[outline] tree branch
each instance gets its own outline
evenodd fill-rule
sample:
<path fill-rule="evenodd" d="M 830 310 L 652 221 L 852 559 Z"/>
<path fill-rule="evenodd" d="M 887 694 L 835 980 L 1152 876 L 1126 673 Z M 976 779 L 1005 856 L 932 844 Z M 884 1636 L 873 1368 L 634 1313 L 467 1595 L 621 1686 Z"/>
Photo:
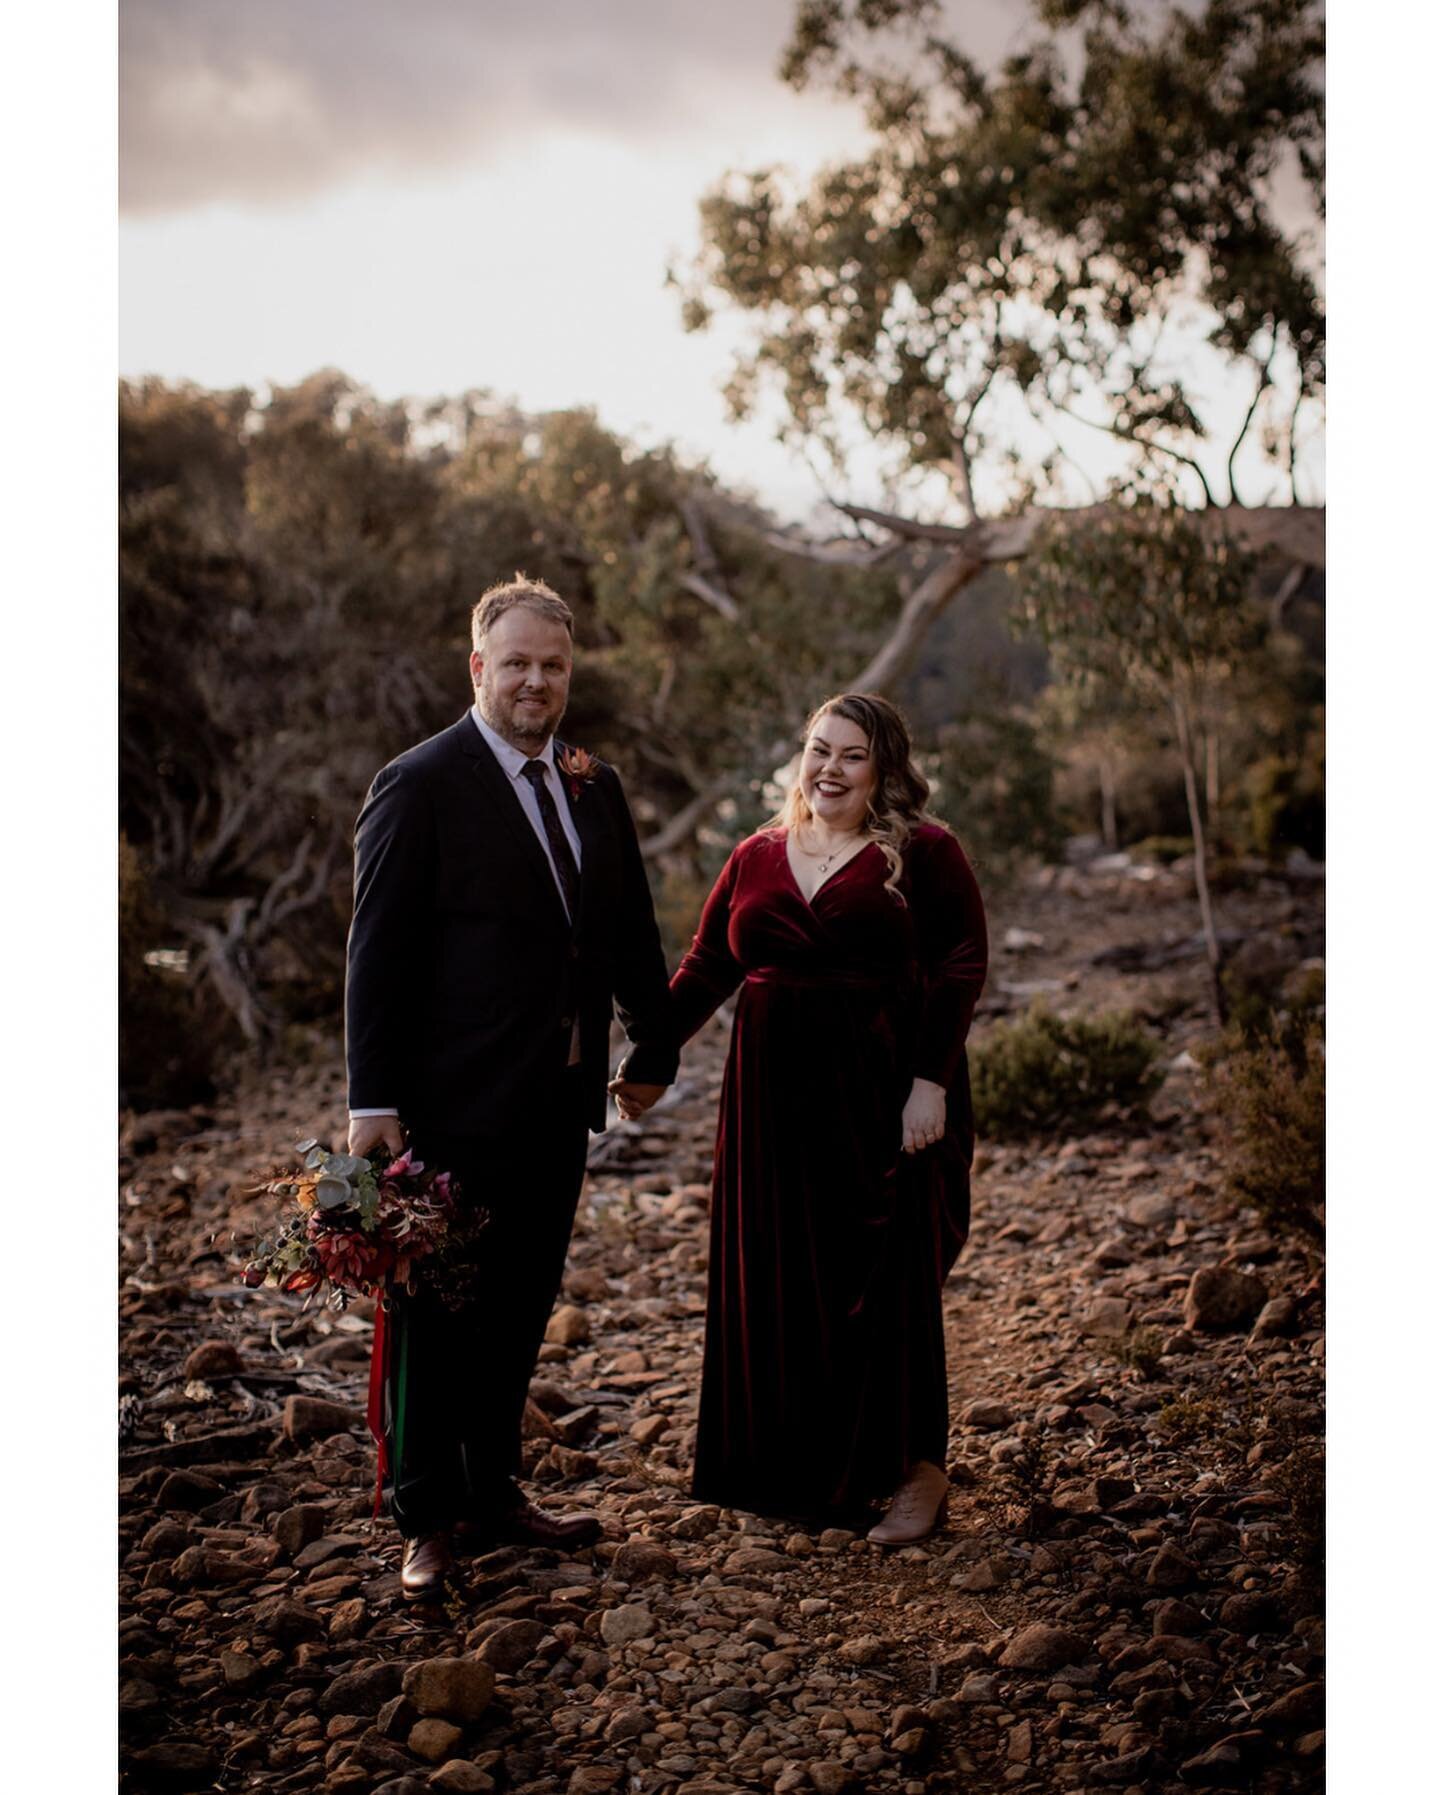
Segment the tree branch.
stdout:
<path fill-rule="evenodd" d="M 680 576 L 679 584 L 709 604 L 730 622 L 737 622 L 741 616 L 740 608 L 725 586 L 723 570 L 710 542 L 700 506 L 692 495 L 682 502 L 681 513 L 695 560 L 695 570 Z"/>
<path fill-rule="evenodd" d="M 740 607 L 728 594 L 695 572 L 686 572 L 678 577 L 679 585 L 708 604 L 729 622 L 736 623 L 741 619 Z"/>
<path fill-rule="evenodd" d="M 961 552 L 946 558 L 921 581 L 906 601 L 891 635 L 856 677 L 852 690 L 883 692 L 892 688 L 906 671 L 924 635 L 958 592 L 983 572 L 988 562 L 973 552 Z"/>
<path fill-rule="evenodd" d="M 968 541 L 972 536 L 975 525 L 951 526 L 936 524 L 924 524 L 888 512 L 842 503 L 834 507 L 854 521 L 872 523 L 903 539 L 953 545 Z"/>
<path fill-rule="evenodd" d="M 1240 430 L 1230 450 L 1226 465 L 1226 476 L 1230 502 L 1240 504 L 1235 486 L 1234 471 L 1235 462 L 1255 415 L 1262 396 L 1270 384 L 1270 373 L 1279 340 L 1278 331 L 1274 331 L 1269 352 L 1261 369 L 1256 390 L 1246 414 Z"/>
<path fill-rule="evenodd" d="M 1124 429 L 1112 423 L 1097 421 L 1085 417 L 1068 406 L 1053 400 L 1057 410 L 1091 428 L 1132 443 L 1149 452 L 1155 452 L 1169 456 L 1192 470 L 1200 482 L 1207 506 L 1214 506 L 1216 501 L 1203 469 L 1194 458 L 1165 444 L 1153 441 L 1139 435 L 1133 430 Z"/>
<path fill-rule="evenodd" d="M 673 851 L 684 843 L 726 794 L 734 788 L 740 776 L 733 772 L 727 772 L 710 783 L 676 814 L 656 833 L 641 843 L 642 857 L 651 860 Z"/>
<path fill-rule="evenodd" d="M 783 552 L 821 564 L 869 568 L 878 566 L 898 552 L 903 545 L 902 538 L 896 537 L 879 545 L 860 543 L 853 539 L 836 540 L 823 544 L 807 542 L 800 538 L 773 531 L 762 534 L 762 539 L 766 544 Z"/>

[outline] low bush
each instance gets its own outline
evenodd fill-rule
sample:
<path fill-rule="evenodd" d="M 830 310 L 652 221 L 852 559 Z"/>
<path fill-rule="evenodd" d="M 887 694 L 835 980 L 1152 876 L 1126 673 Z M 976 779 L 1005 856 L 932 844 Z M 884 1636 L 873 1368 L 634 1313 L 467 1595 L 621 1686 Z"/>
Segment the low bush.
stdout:
<path fill-rule="evenodd" d="M 1144 1106 L 1164 1077 L 1155 1063 L 1160 1048 L 1154 1036 L 1126 1013 L 1066 1018 L 1039 1004 L 1018 1021 L 996 1025 L 977 1046 L 970 1059 L 976 1126 L 980 1133 L 993 1136 L 1020 1136 L 1093 1119 L 1109 1106 Z"/>
<path fill-rule="evenodd" d="M 1276 1015 L 1267 1027 L 1255 1034 L 1235 1025 L 1202 1056 L 1207 1101 L 1220 1126 L 1228 1195 L 1255 1207 L 1268 1223 L 1319 1240 L 1324 1236 L 1325 1113 L 1323 1024 L 1314 1011 L 1303 1010 Z"/>

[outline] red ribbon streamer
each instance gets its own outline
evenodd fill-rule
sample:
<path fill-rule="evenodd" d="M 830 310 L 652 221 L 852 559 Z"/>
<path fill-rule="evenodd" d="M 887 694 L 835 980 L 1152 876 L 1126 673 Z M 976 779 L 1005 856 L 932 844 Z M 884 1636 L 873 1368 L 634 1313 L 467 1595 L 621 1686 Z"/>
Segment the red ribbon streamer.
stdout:
<path fill-rule="evenodd" d="M 384 1484 L 389 1470 L 385 1413 L 387 1388 L 390 1380 L 391 1331 L 387 1324 L 387 1310 L 382 1297 L 376 1305 L 372 1345 L 367 1412 L 367 1422 L 377 1448 L 377 1470 L 373 1517 L 378 1518 L 382 1513 Z"/>

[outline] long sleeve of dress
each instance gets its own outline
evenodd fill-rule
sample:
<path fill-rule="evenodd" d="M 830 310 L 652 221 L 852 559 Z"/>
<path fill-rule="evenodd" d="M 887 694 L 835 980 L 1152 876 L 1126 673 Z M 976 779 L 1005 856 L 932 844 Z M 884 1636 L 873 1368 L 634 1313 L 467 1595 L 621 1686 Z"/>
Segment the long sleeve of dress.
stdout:
<path fill-rule="evenodd" d="M 988 942 L 983 902 L 970 865 L 959 843 L 947 832 L 935 830 L 916 840 L 911 853 L 911 901 L 914 908 L 923 995 L 913 1074 L 949 1088 L 958 1069 L 974 1011 L 984 985 L 988 959 Z"/>
<path fill-rule="evenodd" d="M 675 1039 L 682 1044 L 689 1040 L 739 986 L 746 973 L 732 953 L 729 942 L 730 911 L 740 849 L 733 851 L 704 905 L 698 930 L 670 983 Z"/>

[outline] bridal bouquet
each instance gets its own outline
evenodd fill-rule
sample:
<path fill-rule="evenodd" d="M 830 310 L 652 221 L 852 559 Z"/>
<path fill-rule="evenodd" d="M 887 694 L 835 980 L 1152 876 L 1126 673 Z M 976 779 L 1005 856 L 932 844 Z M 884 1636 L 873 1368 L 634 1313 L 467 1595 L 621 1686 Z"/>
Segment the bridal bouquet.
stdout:
<path fill-rule="evenodd" d="M 483 1211 L 461 1211 L 459 1187 L 448 1172 L 427 1167 L 408 1149 L 395 1158 L 383 1146 L 365 1157 L 330 1153 L 313 1140 L 300 1143 L 303 1166 L 259 1187 L 295 1206 L 243 1270 L 243 1281 L 248 1287 L 272 1286 L 293 1293 L 328 1287 L 330 1305 L 343 1310 L 355 1296 L 383 1297 L 397 1288 L 412 1291 L 422 1282 L 452 1304 L 460 1300 L 477 1235 L 488 1219 Z"/>

